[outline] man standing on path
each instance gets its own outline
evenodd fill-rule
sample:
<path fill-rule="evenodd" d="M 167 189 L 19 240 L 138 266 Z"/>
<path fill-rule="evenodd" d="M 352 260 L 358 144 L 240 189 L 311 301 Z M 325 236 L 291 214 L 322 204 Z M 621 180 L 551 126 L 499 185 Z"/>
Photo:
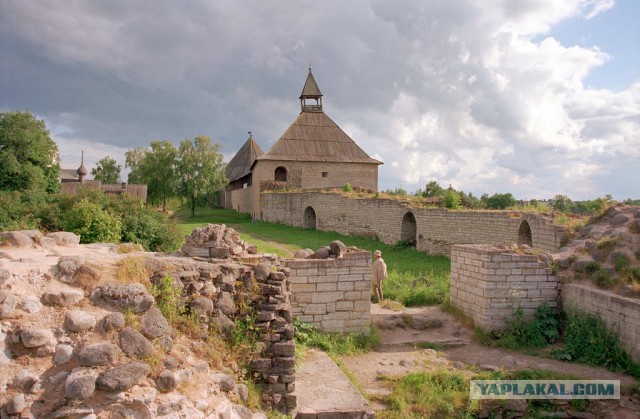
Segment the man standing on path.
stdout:
<path fill-rule="evenodd" d="M 387 267 L 384 261 L 381 257 L 381 253 L 380 250 L 375 250 L 374 254 L 375 260 L 373 264 L 372 279 L 374 290 L 375 295 L 379 304 L 383 301 L 382 281 L 387 278 Z"/>

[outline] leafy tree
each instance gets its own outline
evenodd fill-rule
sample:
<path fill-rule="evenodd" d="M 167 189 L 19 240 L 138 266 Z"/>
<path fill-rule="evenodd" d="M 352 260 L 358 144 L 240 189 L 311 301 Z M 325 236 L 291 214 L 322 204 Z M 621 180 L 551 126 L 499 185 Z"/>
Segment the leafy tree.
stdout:
<path fill-rule="evenodd" d="M 142 161 L 146 155 L 148 150 L 144 147 L 138 147 L 125 152 L 125 168 L 130 168 L 131 170 L 128 176 L 128 183 L 133 184 L 144 184 L 143 176 L 140 167 Z"/>
<path fill-rule="evenodd" d="M 487 208 L 494 209 L 505 209 L 509 207 L 517 204 L 517 201 L 514 196 L 510 193 L 500 194 L 501 193 L 496 193 L 489 198 L 485 193 L 482 198 L 486 199 Z"/>
<path fill-rule="evenodd" d="M 571 211 L 574 205 L 572 200 L 568 196 L 559 194 L 553 197 L 553 203 L 552 205 L 554 209 L 564 213 L 567 213 Z"/>
<path fill-rule="evenodd" d="M 444 195 L 445 190 L 435 181 L 433 180 L 428 182 L 423 193 L 423 197 L 433 197 L 440 196 Z"/>
<path fill-rule="evenodd" d="M 104 184 L 113 184 L 120 183 L 120 175 L 122 166 L 117 164 L 116 160 L 108 156 L 104 156 L 97 164 L 95 168 L 91 169 L 91 173 L 95 180 L 99 180 Z"/>
<path fill-rule="evenodd" d="M 442 197 L 442 204 L 445 208 L 452 209 L 457 209 L 461 207 L 461 202 L 460 195 L 457 191 L 451 188 L 446 191 Z"/>
<path fill-rule="evenodd" d="M 197 136 L 193 143 L 187 139 L 181 142 L 178 151 L 177 169 L 179 181 L 178 192 L 191 201 L 191 215 L 194 216 L 196 203 L 197 198 L 216 191 L 223 187 L 228 182 L 224 173 L 225 167 L 222 154 L 219 151 L 219 144 L 212 145 L 209 137 L 205 136 Z"/>
<path fill-rule="evenodd" d="M 44 190 L 51 193 L 59 191 L 59 180 L 60 166 L 57 146 L 51 138 L 44 122 L 36 119 L 34 115 L 27 111 L 11 111 L 0 114 L 0 189 L 7 190 Z"/>
<path fill-rule="evenodd" d="M 156 199 L 162 198 L 163 206 L 163 211 L 166 211 L 166 202 L 168 196 L 173 196 L 176 190 L 178 181 L 176 169 L 176 160 L 178 151 L 172 143 L 168 141 L 152 141 L 150 145 L 151 150 L 146 152 L 140 164 L 140 174 L 145 183 L 147 184 L 149 197 L 154 203 Z"/>

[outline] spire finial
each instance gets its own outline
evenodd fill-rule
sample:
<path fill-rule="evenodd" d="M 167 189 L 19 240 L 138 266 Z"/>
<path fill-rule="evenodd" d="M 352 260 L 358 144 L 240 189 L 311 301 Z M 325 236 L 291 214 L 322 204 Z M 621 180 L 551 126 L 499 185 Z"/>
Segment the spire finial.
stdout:
<path fill-rule="evenodd" d="M 310 60 L 308 66 L 309 71 L 310 73 L 312 69 L 311 62 Z"/>
<path fill-rule="evenodd" d="M 252 134 L 252 131 L 248 131 L 248 134 L 251 138 Z"/>
<path fill-rule="evenodd" d="M 83 165 L 84 156 L 84 152 L 82 149 L 81 154 L 81 165 Z"/>

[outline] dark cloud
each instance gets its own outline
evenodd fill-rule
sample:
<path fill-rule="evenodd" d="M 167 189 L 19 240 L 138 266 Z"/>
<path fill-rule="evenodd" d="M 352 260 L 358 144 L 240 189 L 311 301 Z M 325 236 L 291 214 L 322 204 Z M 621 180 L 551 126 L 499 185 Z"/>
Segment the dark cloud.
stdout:
<path fill-rule="evenodd" d="M 536 40 L 555 24 L 571 16 L 589 16 L 612 7 L 609 0 L 573 4 L 551 1 L 516 2 L 495 0 L 491 2 L 412 1 L 400 3 L 386 0 L 249 2 L 199 0 L 182 3 L 167 0 L 70 2 L 59 0 L 47 2 L 4 0 L 0 4 L 0 110 L 28 108 L 46 120 L 60 146 L 64 165 L 76 166 L 80 148 L 86 148 L 89 166 L 109 152 L 120 161 L 125 150 L 146 145 L 153 139 L 167 139 L 175 142 L 202 134 L 220 142 L 226 156 L 231 157 L 246 139 L 249 129 L 266 151 L 299 113 L 298 98 L 310 61 L 323 94 L 325 111 L 369 153 L 386 162 L 380 169 L 381 188 L 404 187 L 413 191 L 432 179 L 475 193 L 504 191 L 533 197 L 577 190 L 586 198 L 614 191 L 627 197 L 639 189 L 622 174 L 638 164 L 639 83 L 619 93 L 582 87 L 582 80 L 591 69 L 606 62 L 607 53 L 596 48 L 564 47 L 551 38 Z M 591 186 L 576 188 L 577 182 Z"/>

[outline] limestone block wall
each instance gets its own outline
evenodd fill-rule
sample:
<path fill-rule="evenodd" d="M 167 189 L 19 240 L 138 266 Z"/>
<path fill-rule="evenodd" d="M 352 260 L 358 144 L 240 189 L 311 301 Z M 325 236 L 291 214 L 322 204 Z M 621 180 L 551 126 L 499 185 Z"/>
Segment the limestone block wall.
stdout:
<path fill-rule="evenodd" d="M 640 300 L 627 298 L 607 291 L 592 288 L 579 284 L 563 284 L 562 301 L 565 309 L 573 308 L 596 315 L 606 324 L 609 329 L 618 332 L 621 343 L 636 363 L 640 363 Z"/>
<path fill-rule="evenodd" d="M 532 318 L 535 314 L 537 307 L 545 300 L 551 308 L 556 306 L 559 292 L 559 280 L 537 255 L 513 253 L 501 246 L 483 245 L 453 245 L 451 252 L 451 274 L 450 297 L 451 304 L 461 310 L 473 319 L 475 324 L 487 331 L 503 328 L 506 324 L 505 319 L 510 319 L 518 308 L 522 309 L 526 318 Z"/>
<path fill-rule="evenodd" d="M 367 251 L 345 253 L 343 258 L 333 259 L 294 259 L 285 261 L 285 266 L 290 269 L 291 293 L 291 308 L 293 316 L 304 322 L 311 323 L 321 330 L 331 332 L 344 332 L 369 333 L 371 296 L 371 270 L 372 264 L 371 253 Z"/>
<path fill-rule="evenodd" d="M 362 198 L 350 198 L 334 192 L 263 192 L 261 199 L 261 218 L 266 221 L 279 222 L 295 226 L 305 226 L 305 214 L 314 213 L 316 229 L 334 231 L 344 234 L 377 237 L 384 243 L 392 244 L 402 240 L 414 240 L 418 249 L 428 253 L 449 255 L 452 244 L 500 244 L 523 243 L 542 250 L 553 251 L 558 249 L 564 236 L 564 228 L 552 225 L 552 220 L 540 214 L 532 214 L 513 211 L 480 211 L 460 210 L 456 211 L 439 208 L 424 208 L 412 207 L 406 202 L 384 199 Z"/>
<path fill-rule="evenodd" d="M 253 197 L 255 186 L 251 186 L 246 188 L 229 191 L 225 191 L 225 209 L 232 209 L 242 213 L 248 213 L 253 214 L 255 210 L 253 201 Z"/>

